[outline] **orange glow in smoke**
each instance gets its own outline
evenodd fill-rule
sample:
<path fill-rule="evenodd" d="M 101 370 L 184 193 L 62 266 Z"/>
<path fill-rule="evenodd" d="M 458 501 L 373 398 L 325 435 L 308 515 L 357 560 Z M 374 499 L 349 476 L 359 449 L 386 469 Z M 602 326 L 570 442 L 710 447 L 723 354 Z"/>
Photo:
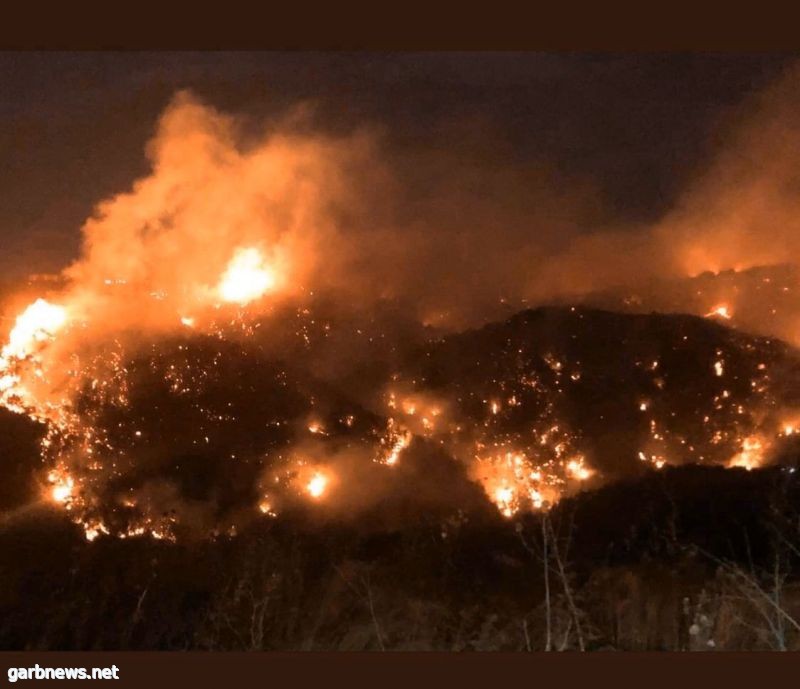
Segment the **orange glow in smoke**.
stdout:
<path fill-rule="evenodd" d="M 224 301 L 244 305 L 262 296 L 268 291 L 274 288 L 276 283 L 276 277 L 273 270 L 265 264 L 264 259 L 260 252 L 255 248 L 239 249 L 229 264 L 217 288 L 217 293 Z"/>
<path fill-rule="evenodd" d="M 569 476 L 574 479 L 580 481 L 584 481 L 591 477 L 593 473 L 591 470 L 584 466 L 583 458 L 580 458 L 571 460 L 567 463 L 566 470 Z"/>
<path fill-rule="evenodd" d="M 385 460 L 385 464 L 392 466 L 396 464 L 403 450 L 407 448 L 411 441 L 411 434 L 407 432 L 398 433 Z"/>
<path fill-rule="evenodd" d="M 743 440 L 740 452 L 735 455 L 730 461 L 728 465 L 730 468 L 736 467 L 743 468 L 749 471 L 760 466 L 763 461 L 764 449 L 762 441 L 758 437 L 750 436 Z"/>
<path fill-rule="evenodd" d="M 510 518 L 515 512 L 515 508 L 513 504 L 514 500 L 514 490 L 510 487 L 506 485 L 498 487 L 495 491 L 495 502 L 503 515 Z"/>
<path fill-rule="evenodd" d="M 53 501 L 60 504 L 65 504 L 73 497 L 74 485 L 74 480 L 68 475 L 62 475 L 55 471 L 51 471 L 47 478 L 51 484 L 50 492 L 50 496 Z"/>
<path fill-rule="evenodd" d="M 328 478 L 320 472 L 316 472 L 306 486 L 307 491 L 312 498 L 319 499 L 324 493 L 328 484 Z"/>
<path fill-rule="evenodd" d="M 67 313 L 64 307 L 52 304 L 41 298 L 32 303 L 17 319 L 14 326 L 10 333 L 8 342 L 4 347 L 2 353 L 2 360 L 13 358 L 23 358 L 31 354 L 37 343 L 43 342 L 53 337 L 57 331 L 63 327 L 67 320 Z"/>
<path fill-rule="evenodd" d="M 87 225 L 89 253 L 70 274 L 74 288 L 57 298 L 65 307 L 39 298 L 19 315 L 0 354 L 0 405 L 47 421 L 53 434 L 44 440 L 55 448 L 45 456 L 54 457 L 61 441 L 71 452 L 63 458 L 72 475 L 60 467 L 50 474 L 42 496 L 76 515 L 93 502 L 93 479 L 86 479 L 85 467 L 98 468 L 108 455 L 108 474 L 116 472 L 116 450 L 95 432 L 94 419 L 71 406 L 87 383 L 120 408 L 125 408 L 127 379 L 124 359 L 103 358 L 115 375 L 106 381 L 86 364 L 91 354 L 143 317 L 157 334 L 165 320 L 169 328 L 212 328 L 222 338 L 231 313 L 216 317 L 209 311 L 222 303 L 252 307 L 236 321 L 248 333 L 245 317 L 258 316 L 255 302 L 291 286 L 299 296 L 307 286 L 319 290 L 315 274 L 318 241 L 331 238 L 314 230 L 328 219 L 314 199 L 328 200 L 326 190 L 333 186 L 327 164 L 282 147 L 275 161 L 272 148 L 251 159 L 245 152 L 231 151 L 221 159 L 237 161 L 229 176 L 227 164 L 219 168 L 195 147 L 195 136 L 178 135 L 179 156 L 168 140 L 171 132 L 191 127 L 196 118 L 213 123 L 199 132 L 216 132 L 215 116 L 191 109 L 165 129 L 155 173 L 132 193 L 108 204 L 104 215 Z M 562 433 L 553 419 L 551 429 L 528 428 L 513 437 L 504 430 L 505 414 L 527 403 L 527 389 L 544 395 L 548 387 L 526 374 L 519 381 L 509 380 L 476 398 L 494 418 L 482 419 L 473 453 L 469 417 L 460 417 L 457 400 L 434 398 L 432 392 L 398 383 L 397 397 L 390 392 L 388 407 L 401 422 L 389 418 L 386 432 L 376 436 L 368 457 L 396 470 L 415 437 L 430 445 L 436 442 L 468 465 L 468 472 L 507 518 L 523 510 L 547 508 L 600 473 L 588 467 L 582 455 L 580 429 Z M 321 455 L 311 465 L 303 463 L 289 478 L 295 498 L 333 502 L 346 490 L 345 474 Z M 756 468 L 763 464 L 775 428 L 794 438 L 800 425 L 782 420 L 768 434 L 745 424 L 736 429 L 738 441 L 721 459 L 733 467 Z M 650 425 L 651 441 L 638 456 L 657 470 L 681 457 L 667 445 L 669 428 L 656 414 L 668 406 L 652 390 L 653 398 L 633 401 Z M 729 289 L 698 294 L 701 302 L 692 301 L 692 312 L 716 319 L 744 319 L 750 309 L 741 294 Z M 562 351 L 543 356 L 558 391 L 581 379 L 580 361 L 570 361 Z M 261 216 L 261 191 L 273 181 L 273 167 L 289 187 L 298 186 L 285 203 L 281 199 L 283 183 L 275 185 L 276 211 Z M 737 369 L 737 359 L 719 351 L 706 364 L 716 377 L 735 380 L 746 373 Z M 337 423 L 309 417 L 296 430 L 313 434 L 320 445 L 329 436 L 337 442 Z M 131 526 L 124 535 L 150 534 L 159 539 L 169 534 L 169 526 L 146 519 Z M 155 202 L 184 178 L 191 183 L 180 186 L 176 207 L 190 206 L 185 216 Z M 695 274 L 712 267 L 722 268 L 713 251 L 700 247 L 689 257 L 697 264 Z M 169 376 L 173 394 L 187 394 L 203 380 Z M 262 497 L 256 508 L 272 517 L 282 505 L 279 495 Z M 445 311 L 431 314 L 429 324 L 439 328 L 458 319 Z M 90 540 L 107 531 L 94 517 L 83 525 Z M 284 218 L 303 218 L 300 233 L 283 233 Z M 129 295 L 143 305 L 132 316 L 123 316 Z M 661 373 L 659 361 L 648 357 L 641 362 L 645 370 Z M 380 287 L 392 271 L 376 260 Z M 341 425 L 352 429 L 355 416 L 339 415 Z M 260 190 L 231 200 L 241 188 Z M 66 341 L 44 351 L 56 336 Z M 176 214 L 176 222 L 162 223 L 161 218 Z M 317 172 L 307 179 L 300 172 L 310 168 Z M 140 231 L 164 225 L 163 233 Z M 96 294 L 92 286 L 99 280 L 104 287 Z M 215 203 L 193 205 L 209 196 Z M 730 392 L 720 394 L 719 410 Z M 132 429 L 134 439 L 142 438 L 142 431 Z M 209 439 L 198 430 L 198 443 Z M 184 140 L 187 169 L 183 177 Z M 659 391 L 664 380 L 653 377 Z M 725 296 L 734 302 L 713 303 Z M 195 177 L 196 165 L 207 166 Z M 332 248 L 327 258 L 337 259 Z"/>
<path fill-rule="evenodd" d="M 39 379 L 44 376 L 40 363 L 35 356 L 46 343 L 52 340 L 55 335 L 67 323 L 67 311 L 63 306 L 52 304 L 40 298 L 30 305 L 18 316 L 5 344 L 0 351 L 0 402 L 9 409 L 16 412 L 29 412 L 30 400 L 28 386 L 22 384 L 21 372 L 17 369 L 17 363 L 30 357 L 34 358 L 34 365 L 28 372 Z"/>
<path fill-rule="evenodd" d="M 727 320 L 731 319 L 733 314 L 728 306 L 724 304 L 720 304 L 712 308 L 712 310 L 705 314 L 705 317 L 719 317 Z"/>
<path fill-rule="evenodd" d="M 538 468 L 522 453 L 510 451 L 482 458 L 476 458 L 477 462 L 470 469 L 471 476 L 481 483 L 487 495 L 494 503 L 503 516 L 510 518 L 522 510 L 543 508 L 546 502 L 552 504 L 557 501 L 560 494 L 559 486 L 562 482 L 551 471 Z"/>
<path fill-rule="evenodd" d="M 260 512 L 265 515 L 273 517 L 277 516 L 277 514 L 274 510 L 271 501 L 266 497 L 260 501 L 258 507 Z"/>

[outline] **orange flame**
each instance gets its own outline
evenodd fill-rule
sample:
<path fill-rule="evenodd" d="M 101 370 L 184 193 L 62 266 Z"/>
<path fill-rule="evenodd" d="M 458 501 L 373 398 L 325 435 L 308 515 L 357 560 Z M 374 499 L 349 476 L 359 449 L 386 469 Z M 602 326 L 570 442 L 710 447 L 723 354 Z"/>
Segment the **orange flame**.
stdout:
<path fill-rule="evenodd" d="M 229 264 L 217 288 L 217 293 L 224 301 L 244 305 L 262 296 L 276 286 L 276 277 L 274 271 L 264 263 L 264 258 L 256 248 L 246 248 L 238 250 Z"/>

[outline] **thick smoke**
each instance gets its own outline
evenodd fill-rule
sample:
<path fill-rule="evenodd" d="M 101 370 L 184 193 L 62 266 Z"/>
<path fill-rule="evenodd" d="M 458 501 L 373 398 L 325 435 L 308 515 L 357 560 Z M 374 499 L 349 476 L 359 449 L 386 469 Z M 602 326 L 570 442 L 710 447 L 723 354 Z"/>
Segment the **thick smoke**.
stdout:
<path fill-rule="evenodd" d="M 800 67 L 794 66 L 762 93 L 755 94 L 726 119 L 720 118 L 708 135 L 717 145 L 712 157 L 701 165 L 671 209 L 663 218 L 648 227 L 619 227 L 609 231 L 591 232 L 575 239 L 566 251 L 553 254 L 544 270 L 531 281 L 531 297 L 547 299 L 558 293 L 582 294 L 617 286 L 641 287 L 659 280 L 696 276 L 704 272 L 740 271 L 759 266 L 795 263 L 800 252 L 800 194 L 800 168 L 797 163 L 800 144 Z"/>
<path fill-rule="evenodd" d="M 494 316 L 499 299 L 538 302 L 620 286 L 648 284 L 654 280 L 796 261 L 798 186 L 795 157 L 800 141 L 800 67 L 793 67 L 765 92 L 754 95 L 708 131 L 717 146 L 710 159 L 700 165 L 669 213 L 648 227 L 620 224 L 615 210 L 606 206 L 597 185 L 558 174 L 557 162 L 520 163 L 501 147 L 494 154 L 490 133 L 481 151 L 465 142 L 464 150 L 449 151 L 397 146 L 377 125 L 346 135 L 323 134 L 312 110 L 300 107 L 260 128 L 208 106 L 189 93 L 178 93 L 162 116 L 147 152 L 152 171 L 129 191 L 102 202 L 84 228 L 83 256 L 67 271 L 76 308 L 96 315 L 111 311 L 115 327 L 127 319 L 138 328 L 172 326 L 176 307 L 188 310 L 203 302 L 238 246 L 259 246 L 279 270 L 282 295 L 335 290 L 362 305 L 378 299 L 404 299 L 425 321 L 457 325 Z M 171 301 L 162 308 L 133 309 L 129 294 L 167 293 Z M 108 290 L 109 282 L 127 284 L 127 290 Z M 127 304 L 124 310 L 115 305 L 116 294 Z"/>
<path fill-rule="evenodd" d="M 795 158 L 800 142 L 800 68 L 793 68 L 764 93 L 757 94 L 709 134 L 720 143 L 712 158 L 700 167 L 669 213 L 649 227 L 615 225 L 614 215 L 590 185 L 563 178 L 545 163 L 521 165 L 484 152 L 397 150 L 377 127 L 338 137 L 314 127 L 314 115 L 300 108 L 258 133 L 186 93 L 178 94 L 162 116 L 147 152 L 153 171 L 130 190 L 102 203 L 84 227 L 84 255 L 67 270 L 78 309 L 94 314 L 93 320 L 123 325 L 126 317 L 138 328 L 173 326 L 175 308 L 187 312 L 204 303 L 237 247 L 258 246 L 278 271 L 281 297 L 336 290 L 344 298 L 365 305 L 381 299 L 402 300 L 428 323 L 455 326 L 478 323 L 497 314 L 500 300 L 535 303 L 622 286 L 638 286 L 662 279 L 793 262 L 797 253 L 798 183 Z M 169 294 L 165 308 L 132 309 L 131 294 Z M 114 303 L 117 294 L 128 306 L 123 311 Z M 112 311 L 114 318 L 96 318 L 105 309 Z M 127 287 L 110 291 L 109 282 Z"/>
<path fill-rule="evenodd" d="M 336 209 L 347 205 L 352 186 L 347 179 L 347 167 L 358 168 L 369 155 L 369 141 L 356 136 L 341 141 L 293 133 L 289 127 L 276 125 L 258 140 L 245 143 L 234 119 L 204 105 L 185 92 L 177 95 L 160 120 L 157 132 L 147 149 L 153 173 L 135 183 L 132 190 L 101 203 L 85 226 L 83 256 L 66 271 L 78 306 L 100 322 L 105 309 L 110 310 L 113 327 L 131 325 L 139 329 L 171 327 L 175 324 L 175 310 L 188 314 L 215 302 L 213 291 L 229 262 L 242 247 L 258 249 L 275 273 L 277 292 L 283 297 L 305 294 L 316 284 L 324 284 L 346 259 L 335 218 Z M 162 297 L 163 309 L 149 300 L 138 310 L 129 295 Z"/>
<path fill-rule="evenodd" d="M 93 217 L 84 226 L 83 256 L 66 271 L 76 310 L 119 328 L 130 324 L 139 329 L 172 327 L 175 309 L 188 312 L 209 301 L 208 295 L 238 247 L 258 247 L 277 271 L 280 298 L 323 292 L 365 306 L 380 300 L 401 300 L 425 319 L 455 324 L 486 317 L 501 299 L 522 297 L 525 277 L 535 272 L 589 220 L 592 205 L 584 195 L 559 189 L 544 164 L 525 170 L 470 153 L 395 150 L 376 127 L 338 137 L 315 130 L 312 116 L 300 110 L 267 125 L 261 135 L 248 131 L 244 122 L 204 104 L 188 93 L 179 93 L 166 110 L 146 151 L 153 171 L 129 190 L 99 204 Z M 136 309 L 129 299 L 129 294 L 167 294 L 163 308 Z M 117 300 L 127 303 L 119 310 Z"/>

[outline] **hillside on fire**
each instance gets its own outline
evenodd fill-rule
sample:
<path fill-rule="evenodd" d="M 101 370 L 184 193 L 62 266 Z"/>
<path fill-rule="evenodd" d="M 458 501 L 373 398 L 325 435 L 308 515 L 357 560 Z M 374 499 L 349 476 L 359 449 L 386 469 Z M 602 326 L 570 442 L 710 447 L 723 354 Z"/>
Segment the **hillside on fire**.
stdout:
<path fill-rule="evenodd" d="M 800 650 L 800 167 L 800 64 L 790 56 L 368 55 L 0 56 L 0 85 L 15 101 L 0 111 L 4 165 L 0 178 L 0 650 L 416 650 L 461 651 Z"/>
<path fill-rule="evenodd" d="M 293 330 L 294 366 L 255 334 L 233 345 L 203 336 L 182 337 L 119 363 L 126 376 L 126 404 L 87 388 L 78 399 L 97 437 L 116 437 L 114 471 L 74 464 L 67 475 L 44 475 L 40 461 L 41 423 L 3 412 L 3 470 L 17 488 L 4 491 L 2 631 L 0 642 L 6 648 L 189 648 L 523 650 L 529 647 L 647 649 L 795 647 L 795 575 L 799 543 L 794 418 L 800 358 L 782 342 L 742 334 L 712 320 L 692 316 L 622 314 L 574 306 L 524 311 L 505 321 L 387 352 L 369 372 L 359 371 L 362 389 L 385 389 L 382 401 L 348 394 L 349 374 L 323 381 L 309 374 L 304 329 Z M 56 501 L 31 504 L 44 489 Z M 333 317 L 322 332 L 337 330 Z"/>

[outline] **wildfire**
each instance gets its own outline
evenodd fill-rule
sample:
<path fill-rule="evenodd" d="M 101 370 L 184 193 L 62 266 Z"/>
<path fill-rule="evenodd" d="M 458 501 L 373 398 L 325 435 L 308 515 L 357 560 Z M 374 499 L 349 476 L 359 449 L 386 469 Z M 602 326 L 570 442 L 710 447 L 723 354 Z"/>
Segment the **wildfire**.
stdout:
<path fill-rule="evenodd" d="M 511 517 L 517 509 L 514 503 L 514 490 L 506 485 L 504 485 L 495 489 L 495 501 L 502 514 L 507 517 Z"/>
<path fill-rule="evenodd" d="M 472 476 L 482 484 L 487 495 L 495 504 L 502 515 L 510 518 L 521 510 L 542 508 L 547 504 L 554 504 L 560 496 L 560 486 L 564 482 L 551 467 L 541 467 L 535 464 L 522 453 L 509 451 L 501 454 L 478 459 L 471 471 Z"/>
<path fill-rule="evenodd" d="M 370 428 L 369 458 L 388 467 L 396 466 L 415 437 L 422 443 L 436 443 L 464 465 L 502 515 L 509 518 L 521 511 L 547 509 L 596 474 L 582 455 L 581 429 L 568 427 L 554 399 L 581 377 L 580 363 L 560 352 L 545 354 L 546 373 L 527 372 L 491 380 L 493 388 L 469 393 L 481 411 L 479 420 L 459 413 L 460 396 L 425 389 L 425 379 L 402 382 L 392 378 L 398 393 L 389 392 L 386 431 Z M 59 360 L 59 371 L 43 350 L 77 312 L 71 301 L 64 307 L 39 298 L 19 315 L 0 354 L 0 404 L 27 406 L 29 398 L 47 412 L 34 417 L 48 422 L 48 432 L 42 444 L 42 458 L 57 469 L 48 474 L 47 498 L 66 509 L 90 540 L 109 532 L 125 537 L 146 534 L 155 538 L 171 538 L 176 532 L 173 523 L 142 510 L 130 526 L 120 527 L 115 517 L 102 523 L 94 509 L 103 498 L 93 491 L 103 479 L 101 472 L 111 473 L 125 460 L 127 437 L 136 441 L 151 434 L 137 429 L 138 420 L 107 432 L 90 412 L 76 411 L 79 398 L 69 387 L 91 390 L 90 403 L 104 404 L 111 400 L 118 411 L 129 405 L 126 349 L 105 348 L 90 366 L 83 350 Z M 763 425 L 747 425 L 745 408 L 732 385 L 714 398 L 714 410 L 702 409 L 712 443 L 727 448 L 720 458 L 732 467 L 756 468 L 762 465 L 771 434 L 796 435 L 796 424 L 772 417 L 769 433 Z M 236 249 L 214 290 L 207 281 L 202 295 L 215 305 L 222 301 L 244 306 L 277 287 L 276 272 L 256 247 Z M 649 424 L 650 439 L 638 458 L 660 470 L 670 458 L 704 461 L 695 438 L 680 436 L 659 413 L 666 407 L 653 389 L 630 399 L 644 415 L 641 425 Z M 338 493 L 344 476 L 322 451 L 309 463 L 292 464 L 283 484 L 303 500 L 320 501 Z M 323 405 L 315 403 L 297 419 L 269 418 L 266 423 L 287 427 L 289 432 L 315 436 L 312 451 L 336 438 L 343 425 L 351 439 L 361 432 L 355 416 L 342 409 L 337 415 L 321 417 Z M 255 314 L 244 310 L 223 312 L 217 323 L 210 314 L 194 310 L 198 304 L 172 304 L 167 292 L 165 310 L 171 327 L 195 328 L 195 315 L 203 328 L 214 323 L 213 332 L 222 340 L 227 334 L 225 321 L 235 324 L 236 332 L 255 333 Z M 192 394 L 212 369 L 210 365 L 184 368 L 172 363 L 164 375 L 175 395 Z M 741 371 L 736 359 L 720 348 L 702 366 L 735 382 Z M 648 354 L 637 362 L 650 376 L 660 392 L 670 368 Z M 255 506 L 262 514 L 275 517 L 282 504 L 280 492 L 269 492 Z M 735 431 L 716 424 L 713 414 L 733 410 L 738 414 Z M 47 382 L 61 372 L 49 395 L 22 395 L 38 389 L 35 376 Z M 518 415 L 535 395 L 552 395 L 548 404 Z M 213 432 L 198 427 L 195 442 L 208 444 Z M 732 317 L 727 305 L 718 305 L 707 316 Z M 763 374 L 757 374 L 751 385 L 760 394 Z M 226 410 L 215 412 L 214 420 L 233 419 Z M 55 425 L 56 412 L 71 420 L 69 424 Z M 215 367 L 224 355 L 222 348 L 212 360 Z M 137 503 L 124 503 L 133 514 Z M 766 372 L 766 364 L 760 363 L 756 370 Z"/>
<path fill-rule="evenodd" d="M 28 368 L 28 373 L 39 379 L 43 379 L 45 374 L 37 354 L 67 322 L 67 311 L 64 307 L 50 303 L 43 299 L 38 299 L 18 316 L 11 331 L 7 342 L 0 351 L 0 403 L 12 411 L 29 414 L 34 418 L 40 419 L 44 417 L 43 409 L 34 409 L 35 401 L 31 395 L 29 385 L 23 385 L 23 373 L 18 364 L 27 360 L 33 362 Z"/>
<path fill-rule="evenodd" d="M 328 485 L 328 478 L 320 472 L 316 472 L 307 484 L 306 489 L 310 496 L 316 499 L 320 498 L 324 493 Z"/>
<path fill-rule="evenodd" d="M 579 481 L 584 481 L 591 477 L 593 473 L 591 470 L 584 466 L 584 462 L 583 457 L 571 460 L 567 463 L 566 468 L 567 474 L 572 478 Z"/>
<path fill-rule="evenodd" d="M 712 308 L 709 312 L 705 314 L 705 317 L 717 317 L 729 320 L 733 317 L 729 307 L 723 303 Z"/>
<path fill-rule="evenodd" d="M 402 451 L 409 446 L 412 438 L 411 434 L 407 432 L 401 432 L 396 435 L 389 451 L 384 460 L 384 463 L 391 466 L 396 464 Z"/>
<path fill-rule="evenodd" d="M 55 470 L 48 473 L 48 480 L 51 484 L 50 492 L 50 496 L 53 501 L 59 504 L 66 504 L 73 498 L 74 488 L 74 481 L 71 476 L 62 474 Z"/>
<path fill-rule="evenodd" d="M 653 465 L 657 469 L 661 469 L 666 465 L 666 460 L 662 457 L 656 454 L 646 455 L 644 451 L 639 451 L 638 456 L 639 460 L 643 462 L 647 462 Z"/>
<path fill-rule="evenodd" d="M 258 298 L 275 287 L 276 279 L 274 271 L 266 265 L 262 254 L 256 248 L 247 248 L 238 250 L 229 264 L 217 288 L 217 293 L 224 301 L 244 305 Z"/>
<path fill-rule="evenodd" d="M 34 351 L 38 344 L 49 340 L 63 327 L 67 320 L 67 313 L 64 307 L 50 303 L 40 298 L 26 308 L 16 320 L 15 324 L 10 333 L 8 342 L 3 348 L 0 360 L 0 367 L 11 358 L 22 359 L 28 356 Z"/>
<path fill-rule="evenodd" d="M 90 522 L 83 524 L 85 538 L 90 542 L 96 539 L 101 534 L 108 534 L 109 532 L 106 526 L 100 522 Z"/>
<path fill-rule="evenodd" d="M 277 516 L 277 514 L 273 508 L 272 502 L 265 496 L 259 503 L 258 508 L 261 513 L 268 516 L 273 517 Z"/>
<path fill-rule="evenodd" d="M 764 448 L 762 441 L 757 437 L 751 436 L 746 438 L 742 441 L 741 450 L 730 461 L 728 465 L 730 468 L 737 467 L 743 468 L 749 471 L 760 466 L 763 462 Z"/>

